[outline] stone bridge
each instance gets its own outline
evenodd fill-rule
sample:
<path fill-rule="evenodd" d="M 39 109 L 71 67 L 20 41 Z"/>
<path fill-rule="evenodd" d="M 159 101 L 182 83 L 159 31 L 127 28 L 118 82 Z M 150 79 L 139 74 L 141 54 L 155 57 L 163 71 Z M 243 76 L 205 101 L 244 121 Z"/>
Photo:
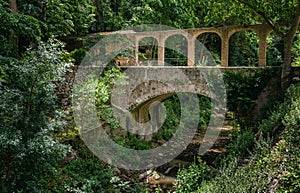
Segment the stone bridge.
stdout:
<path fill-rule="evenodd" d="M 146 38 L 151 38 L 155 40 L 157 45 L 158 49 L 157 55 L 158 65 L 163 66 L 165 63 L 165 55 L 166 43 L 169 38 L 176 35 L 180 35 L 184 37 L 187 43 L 187 55 L 188 59 L 187 64 L 189 66 L 195 66 L 195 63 L 200 60 L 203 60 L 203 54 L 200 58 L 196 58 L 197 52 L 196 48 L 197 46 L 197 39 L 200 35 L 208 33 L 212 33 L 216 34 L 220 37 L 221 43 L 221 66 L 224 67 L 230 66 L 228 65 L 229 53 L 229 42 L 231 37 L 236 33 L 242 31 L 251 31 L 257 34 L 259 39 L 258 46 L 258 67 L 263 67 L 267 65 L 266 59 L 267 47 L 267 39 L 268 35 L 272 32 L 271 28 L 264 24 L 256 24 L 258 25 L 240 26 L 230 26 L 215 28 L 196 28 L 179 30 L 145 31 L 138 32 L 131 30 L 108 33 L 102 34 L 106 36 L 117 34 L 126 36 L 132 44 L 134 51 L 133 53 L 134 57 L 134 61 L 128 61 L 131 59 L 125 58 L 117 59 L 117 63 L 121 65 L 140 65 L 139 56 L 139 49 L 141 45 L 142 40 Z M 118 42 L 115 44 L 111 43 L 103 48 L 107 54 L 120 48 L 120 43 Z"/>
<path fill-rule="evenodd" d="M 112 102 L 114 106 L 131 112 L 137 115 L 140 122 L 148 121 L 148 110 L 153 102 L 161 102 L 167 98 L 178 93 L 186 92 L 191 93 L 200 94 L 205 96 L 212 97 L 212 93 L 207 83 L 207 79 L 210 72 L 214 71 L 218 72 L 217 68 L 203 68 L 177 67 L 178 68 L 170 67 L 157 67 L 135 66 L 137 67 L 122 68 L 123 72 L 126 76 L 128 80 L 127 84 L 116 85 L 113 89 L 112 98 Z"/>
<path fill-rule="evenodd" d="M 92 58 L 86 66 L 98 67 L 108 64 L 111 60 L 115 60 L 118 66 L 122 67 L 123 71 L 128 77 L 129 84 L 125 85 L 119 85 L 115 86 L 112 98 L 114 106 L 121 111 L 124 110 L 132 112 L 140 122 L 144 122 L 148 120 L 148 108 L 155 102 L 161 102 L 167 98 L 177 93 L 182 92 L 194 93 L 214 98 L 219 91 L 226 88 L 219 88 L 220 85 L 213 85 L 220 83 L 222 72 L 226 70 L 234 71 L 247 70 L 250 68 L 244 67 L 240 68 L 228 67 L 229 49 L 229 41 L 233 34 L 242 31 L 250 30 L 256 33 L 259 39 L 258 62 L 257 68 L 262 68 L 266 67 L 267 38 L 272 31 L 267 25 L 259 24 L 260 25 L 238 26 L 233 26 L 214 28 L 199 28 L 179 30 L 161 30 L 149 29 L 145 31 L 141 30 L 134 30 L 106 33 L 103 41 L 92 49 L 90 53 Z M 166 43 L 169 38 L 180 34 L 187 42 L 186 48 L 187 66 L 166 66 L 165 57 Z M 207 33 L 215 33 L 221 38 L 221 67 L 216 66 L 213 58 L 207 50 L 200 54 L 200 59 L 197 53 L 197 38 L 201 35 Z M 157 64 L 153 66 L 141 62 L 139 56 L 139 49 L 144 38 L 151 38 L 156 41 L 157 49 Z M 130 54 L 134 56 L 134 59 L 124 58 L 119 58 L 113 53 L 128 52 L 128 47 L 131 47 Z M 207 60 L 214 65 L 212 67 L 195 65 L 198 60 Z M 121 93 L 122 90 L 126 93 Z"/>
<path fill-rule="evenodd" d="M 267 25 L 259 24 L 260 25 L 240 26 L 234 26 L 214 28 L 199 28 L 179 30 L 163 30 L 157 31 L 153 30 L 143 31 L 125 31 L 106 33 L 103 41 L 90 50 L 90 58 L 83 61 L 79 68 L 83 74 L 78 76 L 87 77 L 90 73 L 84 69 L 87 68 L 102 67 L 114 59 L 119 67 L 120 66 L 128 78 L 128 84 L 116 84 L 113 90 L 112 97 L 112 105 L 119 111 L 128 111 L 132 113 L 140 123 L 149 121 L 149 109 L 152 104 L 156 104 L 175 94 L 184 92 L 187 93 L 193 93 L 203 95 L 215 99 L 222 100 L 226 99 L 226 95 L 222 77 L 222 72 L 227 71 L 249 71 L 249 69 L 262 69 L 266 67 L 267 38 L 272 31 Z M 229 41 L 234 33 L 249 30 L 255 32 L 259 38 L 258 63 L 257 67 L 228 67 L 229 49 Z M 197 55 L 197 39 L 200 35 L 207 33 L 215 33 L 221 38 L 221 67 L 217 67 L 216 65 L 210 66 L 196 65 L 196 61 L 205 59 L 214 64 L 214 60 L 210 54 L 202 49 L 203 53 Z M 186 50 L 187 66 L 166 66 L 165 57 L 166 43 L 169 38 L 179 34 L 187 41 Z M 156 41 L 157 49 L 157 64 L 152 66 L 139 60 L 139 49 L 144 38 L 151 38 Z M 130 53 L 135 59 L 118 59 L 115 53 L 128 52 L 127 48 L 131 48 Z"/>
<path fill-rule="evenodd" d="M 199 66 L 191 67 L 183 66 L 179 67 L 161 66 L 152 67 L 142 66 L 134 66 L 130 67 L 123 67 L 121 68 L 123 72 L 128 78 L 127 84 L 122 84 L 118 85 L 118 81 L 113 89 L 111 100 L 112 100 L 113 107 L 121 112 L 130 111 L 137 121 L 142 123 L 150 120 L 150 113 L 149 109 L 153 107 L 168 98 L 179 93 L 191 93 L 203 95 L 209 97 L 217 108 L 226 108 L 226 89 L 223 80 L 223 71 L 238 72 L 242 72 L 247 75 L 251 76 L 255 73 L 266 68 L 272 68 L 270 67 L 203 67 Z"/>
<path fill-rule="evenodd" d="M 215 117 L 218 117 L 218 113 L 223 114 L 226 110 L 223 105 L 226 100 L 226 94 L 221 72 L 228 71 L 240 72 L 238 71 L 253 73 L 252 69 L 262 69 L 266 68 L 266 58 L 267 38 L 272 30 L 266 25 L 258 25 L 244 26 L 240 27 L 236 26 L 215 28 L 204 28 L 194 29 L 141 32 L 129 31 L 117 32 L 128 40 L 128 42 L 119 42 L 113 43 L 115 35 L 107 42 L 91 50 L 92 60 L 82 60 L 87 63 L 79 65 L 79 75 L 76 77 L 87 77 L 94 72 L 93 68 L 99 68 L 103 71 L 103 65 L 114 59 L 128 78 L 126 84 L 115 84 L 111 97 L 112 105 L 117 112 L 127 112 L 120 121 L 122 126 L 127 127 L 127 117 L 133 115 L 136 124 L 150 122 L 152 118 L 150 107 L 155 111 L 156 118 L 155 123 L 151 125 L 151 129 L 159 128 L 160 121 L 157 122 L 159 115 L 158 109 L 160 102 L 178 93 L 193 93 L 203 95 L 211 98 L 216 110 Z M 259 36 L 258 67 L 228 67 L 229 49 L 229 42 L 230 38 L 235 32 L 250 30 L 256 33 Z M 196 61 L 203 58 L 196 58 L 196 40 L 198 36 L 207 33 L 215 33 L 221 38 L 221 67 L 195 66 Z M 187 46 L 187 66 L 165 66 L 165 46 L 167 39 L 175 35 L 181 35 L 186 38 Z M 157 66 L 143 66 L 139 60 L 139 51 L 140 43 L 143 39 L 150 37 L 156 39 L 158 48 Z M 117 52 L 129 46 L 133 47 L 134 60 L 128 59 L 125 62 L 116 58 L 112 53 Z M 296 75 L 299 79 L 300 74 L 298 69 Z M 116 33 L 105 34 L 107 35 L 116 34 Z M 143 135 L 147 135 L 146 131 Z M 89 72 L 92 68 L 92 73 Z"/>

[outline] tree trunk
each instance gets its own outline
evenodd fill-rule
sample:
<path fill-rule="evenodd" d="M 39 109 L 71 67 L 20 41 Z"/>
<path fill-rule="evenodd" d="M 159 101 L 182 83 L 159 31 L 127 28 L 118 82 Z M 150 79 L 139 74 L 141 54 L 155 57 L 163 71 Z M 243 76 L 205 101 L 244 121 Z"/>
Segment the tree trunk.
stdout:
<path fill-rule="evenodd" d="M 284 50 L 283 63 L 281 77 L 281 89 L 284 93 L 286 89 L 287 89 L 291 82 L 291 69 L 292 57 L 292 53 L 293 37 L 285 37 L 284 40 Z"/>
<path fill-rule="evenodd" d="M 9 0 L 10 10 L 11 8 L 12 13 L 17 13 L 18 11 L 17 7 L 17 3 L 16 0 Z"/>
<path fill-rule="evenodd" d="M 96 19 L 97 17 L 96 26 L 96 30 L 99 31 L 106 31 L 105 26 L 104 19 L 103 10 L 101 9 L 104 9 L 104 3 L 106 2 L 101 2 L 101 6 L 99 2 L 101 0 L 94 0 L 94 2 L 96 6 Z"/>
<path fill-rule="evenodd" d="M 298 29 L 300 20 L 300 0 L 298 0 L 296 14 L 295 12 L 295 16 L 292 21 L 290 30 L 287 32 L 283 39 L 284 43 L 284 57 L 282 70 L 281 79 L 281 89 L 283 93 L 286 89 L 287 89 L 291 82 L 291 73 L 292 53 L 292 49 L 294 37 Z"/>
<path fill-rule="evenodd" d="M 12 55 L 18 56 L 18 34 L 12 29 L 10 29 L 9 42 L 9 48 L 11 49 L 12 53 Z M 9 3 L 12 14 L 14 14 L 18 13 L 17 4 L 16 0 L 9 0 Z"/>

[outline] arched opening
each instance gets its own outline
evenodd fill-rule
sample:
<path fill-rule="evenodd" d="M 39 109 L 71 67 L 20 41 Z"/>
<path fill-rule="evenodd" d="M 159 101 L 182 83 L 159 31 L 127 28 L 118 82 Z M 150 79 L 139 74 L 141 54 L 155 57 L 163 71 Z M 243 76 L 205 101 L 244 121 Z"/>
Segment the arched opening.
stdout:
<path fill-rule="evenodd" d="M 164 52 L 165 64 L 167 66 L 187 66 L 188 47 L 188 43 L 186 37 L 182 35 L 176 34 L 178 35 L 173 35 L 167 38 L 166 42 L 165 43 L 165 54 Z"/>
<path fill-rule="evenodd" d="M 255 32 L 251 31 L 247 30 L 249 31 L 243 31 L 237 32 L 233 35 L 231 37 L 229 43 L 229 66 L 258 66 L 258 56 L 259 48 L 258 44 L 259 38 Z"/>
<path fill-rule="evenodd" d="M 267 55 L 266 53 L 267 66 L 280 66 L 282 65 L 283 57 L 283 53 L 284 47 L 282 39 L 276 35 L 273 31 L 267 38 Z"/>
<path fill-rule="evenodd" d="M 154 146 L 161 145 L 165 143 L 173 137 L 175 133 L 180 127 L 184 127 L 184 125 L 180 125 L 181 118 L 183 113 L 186 117 L 186 113 L 191 107 L 182 106 L 180 99 L 177 95 L 185 95 L 187 99 L 189 99 L 191 103 L 197 101 L 192 101 L 194 99 L 187 97 L 192 93 L 185 92 L 180 93 L 168 93 L 153 97 L 147 101 L 140 105 L 134 110 L 135 116 L 136 121 L 141 120 L 146 120 L 155 123 L 151 123 L 159 128 L 152 128 L 154 132 L 152 132 L 151 136 L 148 136 L 149 140 L 151 138 Z M 200 133 L 207 129 L 211 116 L 211 98 L 200 94 L 197 94 L 199 106 L 200 110 L 198 116 L 194 116 L 192 112 L 189 118 L 191 122 L 195 121 L 199 123 L 198 125 L 197 132 Z M 138 118 L 137 116 L 143 116 L 142 118 Z M 155 102 L 159 101 L 159 103 Z"/>
<path fill-rule="evenodd" d="M 209 66 L 217 64 L 215 65 L 221 65 L 221 39 L 219 35 L 215 33 L 203 33 L 197 37 L 197 40 L 200 42 L 195 44 L 195 61 L 196 65 L 203 66 L 201 65 Z M 210 54 L 213 58 L 215 61 L 215 63 L 211 64 L 210 64 L 209 60 L 205 57 L 208 57 L 207 54 Z M 204 48 L 204 46 L 207 50 L 205 50 L 211 52 L 209 53 L 205 53 Z"/>
<path fill-rule="evenodd" d="M 158 43 L 156 39 L 152 37 L 145 37 L 140 40 L 139 45 L 138 52 L 139 50 L 139 60 L 142 65 L 157 65 L 158 51 Z"/>

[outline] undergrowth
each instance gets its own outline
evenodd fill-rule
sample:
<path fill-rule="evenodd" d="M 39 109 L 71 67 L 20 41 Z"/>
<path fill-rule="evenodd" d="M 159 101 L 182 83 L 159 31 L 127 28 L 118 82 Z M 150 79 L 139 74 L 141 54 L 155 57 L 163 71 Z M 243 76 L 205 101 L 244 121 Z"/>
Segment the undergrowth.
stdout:
<path fill-rule="evenodd" d="M 291 193 L 300 191 L 300 142 L 300 84 L 290 86 L 286 93 L 284 102 L 278 105 L 275 111 L 269 113 L 268 118 L 262 121 L 257 128 L 249 129 L 246 131 L 237 132 L 229 146 L 229 151 L 227 155 L 223 157 L 218 168 L 214 171 L 214 175 L 211 175 L 210 170 L 207 174 L 199 173 L 199 166 L 190 168 L 188 174 L 187 171 L 180 171 L 178 174 L 180 184 L 184 184 L 184 186 L 176 186 L 176 192 L 192 192 L 219 193 L 243 192 L 247 193 L 258 192 L 278 192 Z M 196 172 L 200 176 L 212 176 L 211 178 L 202 180 L 196 184 L 194 178 L 189 177 Z M 193 187 L 187 190 L 186 187 Z M 254 130 L 259 132 L 254 134 Z"/>

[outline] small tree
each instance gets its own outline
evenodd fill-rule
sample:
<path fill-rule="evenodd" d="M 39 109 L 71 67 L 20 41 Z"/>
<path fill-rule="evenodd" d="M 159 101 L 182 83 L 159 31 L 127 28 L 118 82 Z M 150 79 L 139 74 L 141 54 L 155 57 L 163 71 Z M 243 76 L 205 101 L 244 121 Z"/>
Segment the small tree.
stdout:
<path fill-rule="evenodd" d="M 56 104 L 55 87 L 55 82 L 62 81 L 65 73 L 71 67 L 71 63 L 66 52 L 61 49 L 61 44 L 52 40 L 47 43 L 40 43 L 38 47 L 27 50 L 22 59 L 22 60 L 0 57 L 0 144 L 1 148 L 0 155 L 0 192 L 12 192 L 16 191 L 31 192 L 41 192 L 41 187 L 44 187 L 47 181 L 45 176 L 55 173 L 55 167 L 68 151 L 68 146 L 62 145 L 54 138 L 53 134 L 62 128 L 63 123 L 60 119 L 61 115 Z"/>

